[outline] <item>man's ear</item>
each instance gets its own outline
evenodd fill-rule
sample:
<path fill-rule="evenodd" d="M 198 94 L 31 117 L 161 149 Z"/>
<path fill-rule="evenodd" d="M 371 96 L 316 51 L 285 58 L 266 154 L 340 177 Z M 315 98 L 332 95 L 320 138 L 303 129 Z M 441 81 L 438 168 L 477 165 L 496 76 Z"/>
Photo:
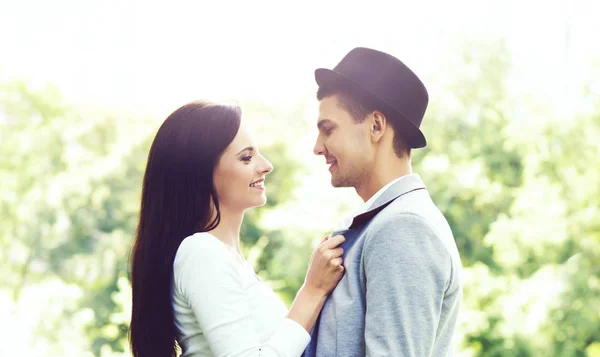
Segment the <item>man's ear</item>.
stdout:
<path fill-rule="evenodd" d="M 370 132 L 371 140 L 374 142 L 379 142 L 384 135 L 387 129 L 387 119 L 384 114 L 378 111 L 374 111 L 370 116 L 371 122 Z"/>

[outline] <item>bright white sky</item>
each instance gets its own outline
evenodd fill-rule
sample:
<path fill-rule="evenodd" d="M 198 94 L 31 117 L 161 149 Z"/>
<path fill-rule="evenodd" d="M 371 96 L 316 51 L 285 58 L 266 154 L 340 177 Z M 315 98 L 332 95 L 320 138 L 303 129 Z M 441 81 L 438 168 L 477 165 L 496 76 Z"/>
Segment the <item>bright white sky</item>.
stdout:
<path fill-rule="evenodd" d="M 600 55 L 599 26 L 600 2 L 592 0 L 526 0 L 491 1 L 469 0 L 441 1 L 369 1 L 300 1 L 189 1 L 115 0 L 95 1 L 69 0 L 0 0 L 0 74 L 5 77 L 24 78 L 39 82 L 49 81 L 59 86 L 69 100 L 163 113 L 190 99 L 202 98 L 244 98 L 249 96 L 282 106 L 291 105 L 315 90 L 312 72 L 318 66 L 334 66 L 349 49 L 358 46 L 368 46 L 392 52 L 425 78 L 445 76 L 438 71 L 440 60 L 449 55 L 457 38 L 475 39 L 501 37 L 507 40 L 522 85 L 528 90 L 544 91 L 551 96 L 560 95 L 567 74 L 574 87 L 580 86 L 590 59 Z"/>

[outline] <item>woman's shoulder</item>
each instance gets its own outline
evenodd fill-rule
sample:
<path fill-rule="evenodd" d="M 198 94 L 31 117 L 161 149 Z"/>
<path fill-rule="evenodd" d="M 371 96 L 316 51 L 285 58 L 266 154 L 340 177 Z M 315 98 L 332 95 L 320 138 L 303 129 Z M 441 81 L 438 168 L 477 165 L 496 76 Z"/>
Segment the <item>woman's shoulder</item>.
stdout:
<path fill-rule="evenodd" d="M 196 250 L 200 250 L 221 251 L 225 251 L 225 247 L 223 243 L 217 238 L 213 235 L 207 232 L 198 232 L 183 239 L 178 251 Z"/>
<path fill-rule="evenodd" d="M 229 255 L 225 246 L 220 240 L 211 234 L 206 232 L 200 232 L 187 237 L 183 240 L 178 249 L 175 257 L 174 266 L 176 270 L 181 267 L 188 264 L 201 265 L 212 265 L 227 262 Z"/>
<path fill-rule="evenodd" d="M 195 294 L 200 293 L 198 289 L 214 289 L 223 284 L 237 284 L 239 280 L 238 274 L 236 270 L 230 254 L 224 244 L 217 238 L 208 233 L 196 233 L 184 239 L 178 249 L 173 264 L 173 279 L 175 293 L 189 299 Z"/>

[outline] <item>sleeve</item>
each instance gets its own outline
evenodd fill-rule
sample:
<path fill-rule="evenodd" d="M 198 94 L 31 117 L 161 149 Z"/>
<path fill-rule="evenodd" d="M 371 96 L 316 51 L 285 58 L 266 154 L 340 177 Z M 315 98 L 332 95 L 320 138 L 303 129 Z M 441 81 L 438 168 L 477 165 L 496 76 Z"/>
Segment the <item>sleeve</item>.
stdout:
<path fill-rule="evenodd" d="M 260 345 L 255 329 L 255 325 L 252 320 L 247 296 L 240 277 L 235 269 L 233 260 L 230 254 L 220 242 L 214 242 L 209 239 L 185 239 L 180 248 L 175 264 L 175 283 L 180 292 L 188 301 L 214 355 L 221 357 L 231 356 L 242 357 L 256 356 L 267 357 L 299 357 L 310 341 L 310 336 L 299 323 L 284 317 L 276 331 L 265 344 Z"/>
<path fill-rule="evenodd" d="M 384 218 L 368 234 L 363 253 L 363 261 L 366 279 L 366 303 L 365 332 L 366 356 L 429 357 L 432 353 L 444 295 L 451 273 L 451 263 L 449 254 L 436 234 L 423 218 L 412 214 L 405 213 Z"/>

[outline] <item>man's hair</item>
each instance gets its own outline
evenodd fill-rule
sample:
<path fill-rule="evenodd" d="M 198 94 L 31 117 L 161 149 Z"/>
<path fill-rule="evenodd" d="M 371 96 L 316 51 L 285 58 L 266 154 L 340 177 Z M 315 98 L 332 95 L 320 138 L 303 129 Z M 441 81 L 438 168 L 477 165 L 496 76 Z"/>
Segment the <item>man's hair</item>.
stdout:
<path fill-rule="evenodd" d="M 330 83 L 319 87 L 317 93 L 317 98 L 319 101 L 327 97 L 333 96 L 337 96 L 339 102 L 344 109 L 352 116 L 356 123 L 362 123 L 366 117 L 368 115 L 375 111 L 378 111 L 384 114 L 388 122 L 392 127 L 394 132 L 393 143 L 394 151 L 397 157 L 401 158 L 410 156 L 411 149 L 402 136 L 402 123 L 395 115 L 384 109 L 378 100 L 358 89 L 336 83 Z"/>

